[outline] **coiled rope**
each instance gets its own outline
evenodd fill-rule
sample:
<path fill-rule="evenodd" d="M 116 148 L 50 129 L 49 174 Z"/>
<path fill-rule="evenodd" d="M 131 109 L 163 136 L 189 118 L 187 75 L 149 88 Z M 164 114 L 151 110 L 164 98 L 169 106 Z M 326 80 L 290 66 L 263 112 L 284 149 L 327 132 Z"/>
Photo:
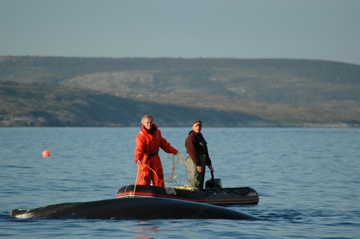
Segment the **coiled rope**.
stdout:
<path fill-rule="evenodd" d="M 176 181 L 176 178 L 180 175 L 175 175 L 177 167 L 178 167 L 178 163 L 180 162 L 180 164 L 184 166 L 185 170 L 186 169 L 186 165 L 184 160 L 181 154 L 179 153 L 176 155 L 178 156 L 176 160 L 175 157 L 175 155 L 171 155 L 172 159 L 172 166 L 171 177 L 168 178 L 167 182 L 168 182 L 174 185 L 177 185 L 181 183 L 181 177 L 179 182 Z"/>

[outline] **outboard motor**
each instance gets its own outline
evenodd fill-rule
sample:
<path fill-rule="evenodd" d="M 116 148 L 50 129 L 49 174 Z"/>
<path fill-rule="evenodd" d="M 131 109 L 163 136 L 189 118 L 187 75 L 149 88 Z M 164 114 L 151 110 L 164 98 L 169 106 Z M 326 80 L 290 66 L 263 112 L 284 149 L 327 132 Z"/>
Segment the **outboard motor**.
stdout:
<path fill-rule="evenodd" d="M 213 172 L 211 172 L 211 179 L 207 180 L 205 184 L 205 188 L 222 188 L 222 182 L 220 178 L 216 178 L 215 180 Z"/>

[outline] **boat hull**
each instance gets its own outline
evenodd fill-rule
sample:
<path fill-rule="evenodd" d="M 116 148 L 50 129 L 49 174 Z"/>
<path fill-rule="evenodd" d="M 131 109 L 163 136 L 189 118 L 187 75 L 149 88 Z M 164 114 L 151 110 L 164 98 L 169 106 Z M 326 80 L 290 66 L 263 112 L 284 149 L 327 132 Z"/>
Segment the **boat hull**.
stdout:
<path fill-rule="evenodd" d="M 120 188 L 116 195 L 117 198 L 138 197 L 156 197 L 167 198 L 190 201 L 210 204 L 217 205 L 255 205 L 259 203 L 259 196 L 257 192 L 252 188 L 248 187 L 228 188 L 218 188 L 192 189 L 171 188 L 165 187 L 146 186 L 136 185 L 136 188 L 133 184 Z"/>

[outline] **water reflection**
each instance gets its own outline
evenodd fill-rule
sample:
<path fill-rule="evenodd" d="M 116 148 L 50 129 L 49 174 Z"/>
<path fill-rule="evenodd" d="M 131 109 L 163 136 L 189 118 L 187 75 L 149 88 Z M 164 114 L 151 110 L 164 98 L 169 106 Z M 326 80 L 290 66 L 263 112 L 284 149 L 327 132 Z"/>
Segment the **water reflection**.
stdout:
<path fill-rule="evenodd" d="M 140 221 L 138 222 L 137 223 L 135 228 L 134 226 L 134 234 L 136 239 L 145 239 L 156 238 L 150 235 L 155 234 L 160 231 L 159 228 L 159 226 L 153 224 L 147 221 Z"/>

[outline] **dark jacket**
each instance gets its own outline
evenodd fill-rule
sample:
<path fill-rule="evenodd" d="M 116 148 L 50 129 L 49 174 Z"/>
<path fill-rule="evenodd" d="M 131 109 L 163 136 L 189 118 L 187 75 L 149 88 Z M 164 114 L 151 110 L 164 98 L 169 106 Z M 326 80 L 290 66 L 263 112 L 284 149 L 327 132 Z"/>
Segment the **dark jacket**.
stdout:
<path fill-rule="evenodd" d="M 185 141 L 185 145 L 187 152 L 193 161 L 195 165 L 200 166 L 201 166 L 201 163 L 199 158 L 197 157 L 200 155 L 205 155 L 206 159 L 206 163 L 207 167 L 212 165 L 209 155 L 207 147 L 207 143 L 201 133 L 197 133 L 192 130 L 191 130 L 188 135 L 188 136 Z"/>

